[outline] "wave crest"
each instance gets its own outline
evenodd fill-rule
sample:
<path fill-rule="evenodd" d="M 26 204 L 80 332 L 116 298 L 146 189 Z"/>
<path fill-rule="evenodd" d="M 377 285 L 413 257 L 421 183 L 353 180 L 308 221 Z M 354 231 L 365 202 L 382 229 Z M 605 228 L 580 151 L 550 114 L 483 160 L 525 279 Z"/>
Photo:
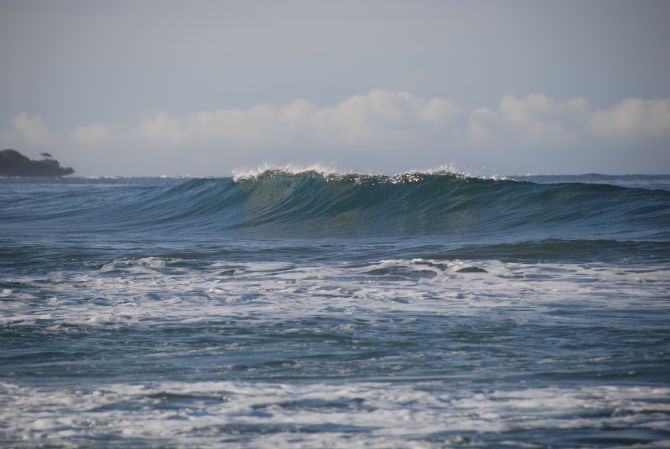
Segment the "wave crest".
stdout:
<path fill-rule="evenodd" d="M 642 190 L 599 184 L 537 184 L 532 182 L 497 178 L 482 178 L 452 171 L 410 172 L 394 176 L 347 173 L 328 171 L 322 167 L 280 167 L 253 173 L 238 174 L 235 178 L 195 179 L 178 185 L 148 200 L 146 212 L 163 223 L 215 226 L 223 230 L 242 230 L 253 234 L 319 237 L 449 234 L 454 236 L 477 233 L 483 236 L 499 232 L 541 233 L 550 238 L 566 238 L 566 232 L 583 235 L 597 235 L 603 225 L 622 224 L 636 227 L 648 238 L 656 238 L 662 222 L 670 223 L 670 213 L 667 208 L 670 192 Z M 157 209 L 171 211 L 162 215 Z"/>
<path fill-rule="evenodd" d="M 318 166 L 300 168 L 289 166 L 239 174 L 230 178 L 206 178 L 154 183 L 137 182 L 137 187 L 120 190 L 118 196 L 111 189 L 103 200 L 94 190 L 84 188 L 56 197 L 47 206 L 36 197 L 20 203 L 0 216 L 6 223 L 31 221 L 47 227 L 51 221 L 69 221 L 80 230 L 128 229 L 165 231 L 188 230 L 195 233 L 201 230 L 269 238 L 278 237 L 305 238 L 411 237 L 429 235 L 447 235 L 450 241 L 465 240 L 486 242 L 555 239 L 670 240 L 670 191 L 622 187 L 605 184 L 566 183 L 540 184 L 525 180 L 476 177 L 446 169 L 392 175 L 343 173 Z"/>

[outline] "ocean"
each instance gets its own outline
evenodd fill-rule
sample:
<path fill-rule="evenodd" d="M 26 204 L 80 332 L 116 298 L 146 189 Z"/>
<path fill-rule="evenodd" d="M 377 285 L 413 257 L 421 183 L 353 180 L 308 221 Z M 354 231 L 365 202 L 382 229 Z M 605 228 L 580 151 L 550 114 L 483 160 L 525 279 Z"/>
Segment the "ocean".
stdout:
<path fill-rule="evenodd" d="M 0 447 L 7 448 L 208 448 L 231 447 L 258 448 L 539 448 L 670 447 L 670 176 L 600 175 L 479 178 L 444 171 L 386 176 L 272 169 L 228 178 L 0 179 Z"/>

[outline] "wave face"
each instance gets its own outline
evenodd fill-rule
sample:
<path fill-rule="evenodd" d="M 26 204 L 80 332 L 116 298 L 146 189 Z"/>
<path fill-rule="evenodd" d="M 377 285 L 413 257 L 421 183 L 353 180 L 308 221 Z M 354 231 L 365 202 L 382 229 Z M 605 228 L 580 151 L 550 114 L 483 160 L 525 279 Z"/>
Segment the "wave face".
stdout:
<path fill-rule="evenodd" d="M 209 208 L 209 198 L 201 197 L 208 204 L 201 204 L 201 210 L 218 214 L 233 206 L 241 206 L 242 214 L 234 214 L 239 221 L 230 224 L 270 232 L 290 232 L 297 230 L 302 234 L 325 236 L 392 236 L 487 234 L 515 232 L 537 232 L 554 234 L 559 237 L 569 234 L 589 235 L 602 232 L 602 227 L 613 228 L 615 234 L 622 229 L 636 228 L 640 238 L 664 237 L 657 232 L 660 224 L 670 224 L 670 192 L 618 187 L 610 185 L 573 183 L 561 184 L 540 184 L 524 181 L 483 179 L 445 173 L 412 173 L 394 177 L 350 175 L 325 176 L 312 172 L 293 174 L 281 172 L 264 172 L 258 177 L 227 185 L 229 181 L 215 181 L 204 190 L 227 187 L 231 201 Z M 200 189 L 202 181 L 194 181 L 189 188 Z"/>
<path fill-rule="evenodd" d="M 208 231 L 266 237 L 326 238 L 403 237 L 442 235 L 456 239 L 474 237 L 484 240 L 504 235 L 505 242 L 517 236 L 527 239 L 547 238 L 560 239 L 612 239 L 667 240 L 670 235 L 670 192 L 665 190 L 636 188 L 578 182 L 546 183 L 512 180 L 481 179 L 448 173 L 412 173 L 392 177 L 349 174 L 345 175 L 326 175 L 312 171 L 295 173 L 278 170 L 269 170 L 256 176 L 245 178 L 195 179 L 169 182 L 159 185 L 144 185 L 140 182 L 120 190 L 71 186 L 60 198 L 55 194 L 47 204 L 40 204 L 39 192 L 28 192 L 2 213 L 4 223 L 36 224 L 45 227 L 67 221 L 80 230 L 139 229 L 150 232 L 185 230 L 196 232 Z"/>

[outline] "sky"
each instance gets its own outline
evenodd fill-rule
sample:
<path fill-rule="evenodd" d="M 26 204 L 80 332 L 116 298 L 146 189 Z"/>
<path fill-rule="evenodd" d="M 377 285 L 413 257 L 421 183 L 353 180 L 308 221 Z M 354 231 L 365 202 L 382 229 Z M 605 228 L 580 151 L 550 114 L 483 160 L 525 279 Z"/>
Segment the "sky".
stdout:
<path fill-rule="evenodd" d="M 0 148 L 14 148 L 36 159 L 45 151 L 83 176 L 110 175 L 145 176 L 171 175 L 220 176 L 261 166 L 323 166 L 350 172 L 396 173 L 445 167 L 480 175 L 611 173 L 670 173 L 670 2 L 649 0 L 471 1 L 404 0 L 146 1 L 0 0 Z"/>

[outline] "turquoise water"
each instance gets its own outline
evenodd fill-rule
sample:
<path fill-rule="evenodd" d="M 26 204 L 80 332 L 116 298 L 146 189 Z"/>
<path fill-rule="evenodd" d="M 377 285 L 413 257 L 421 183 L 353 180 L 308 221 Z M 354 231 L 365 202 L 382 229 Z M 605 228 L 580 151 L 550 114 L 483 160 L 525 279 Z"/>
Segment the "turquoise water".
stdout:
<path fill-rule="evenodd" d="M 670 176 L 536 176 L 507 179 L 482 179 L 447 173 L 415 173 L 392 177 L 308 172 L 292 173 L 275 170 L 248 177 L 207 179 L 128 178 L 124 179 L 0 179 L 0 446 L 5 447 L 462 447 L 668 447 L 670 440 Z"/>

